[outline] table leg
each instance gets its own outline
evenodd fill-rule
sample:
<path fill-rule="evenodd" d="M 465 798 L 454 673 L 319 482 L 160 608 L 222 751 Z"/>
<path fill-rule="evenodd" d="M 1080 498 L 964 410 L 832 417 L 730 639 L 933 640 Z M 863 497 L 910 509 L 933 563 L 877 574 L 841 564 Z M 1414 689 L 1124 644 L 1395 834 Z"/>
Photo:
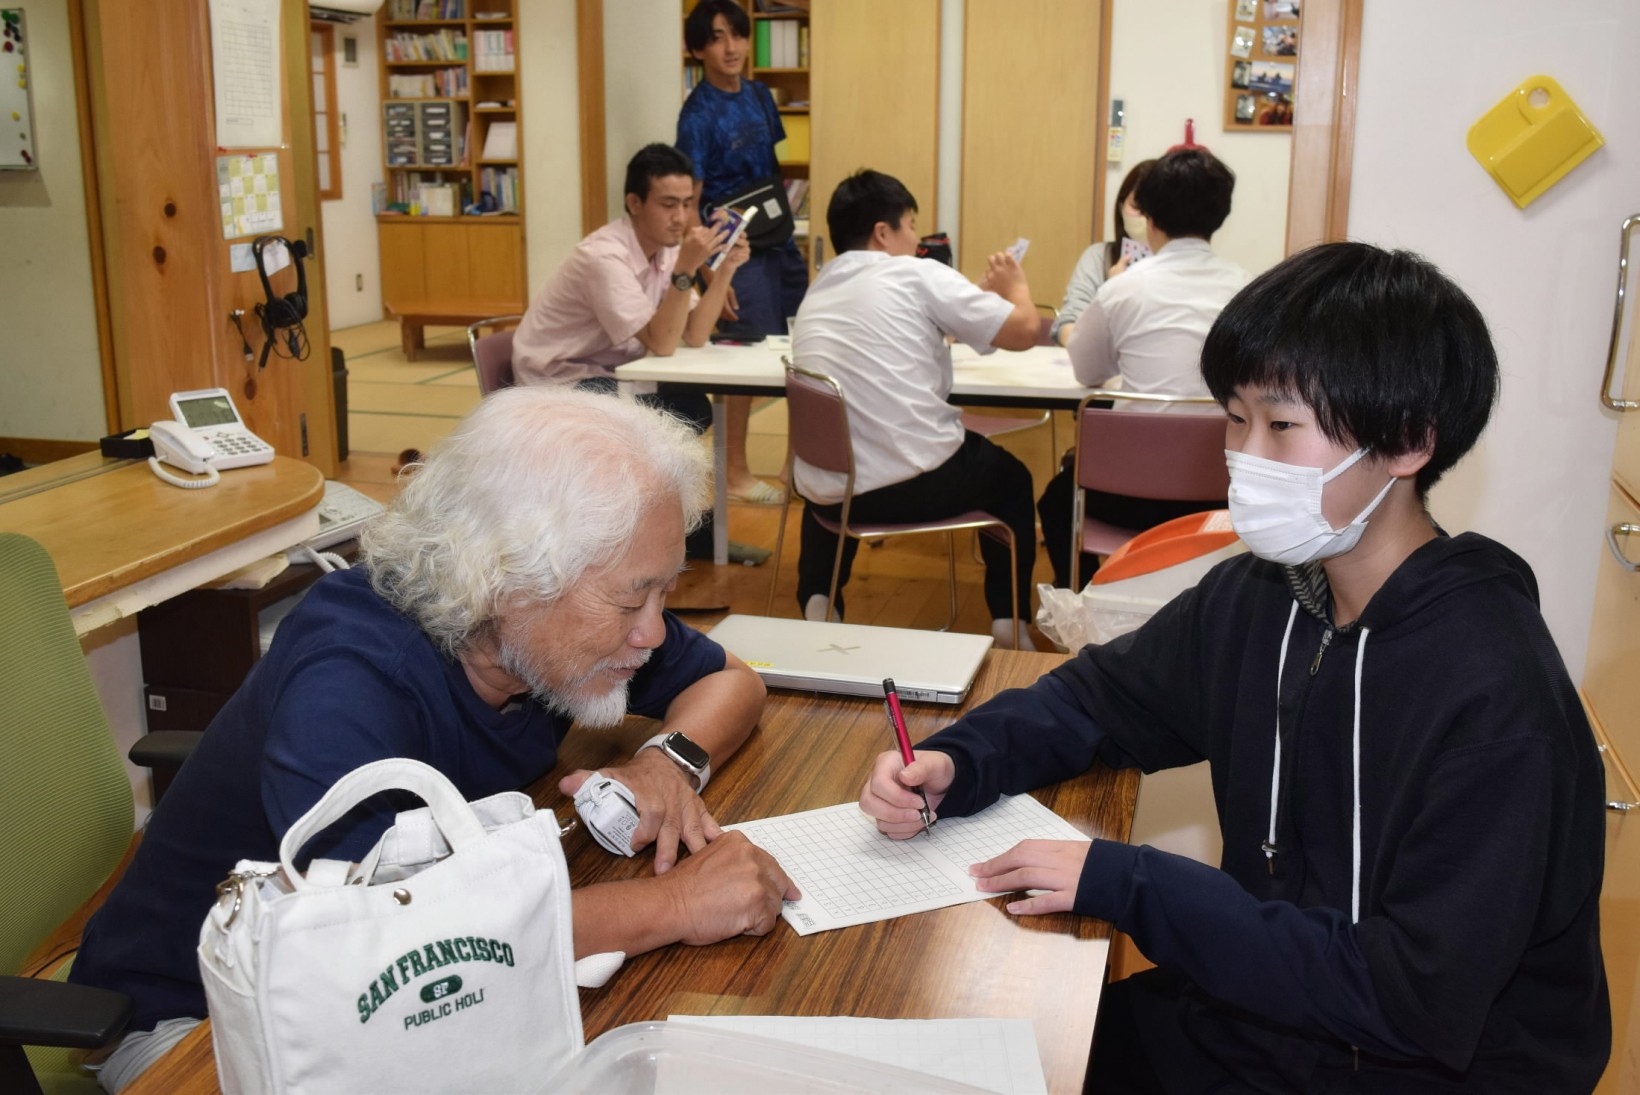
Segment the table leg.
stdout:
<path fill-rule="evenodd" d="M 726 397 L 715 393 L 710 396 L 712 411 L 713 455 L 714 467 L 713 512 L 714 518 L 713 563 L 720 566 L 728 563 L 727 501 L 727 460 Z"/>
<path fill-rule="evenodd" d="M 401 348 L 406 361 L 411 362 L 415 361 L 417 349 L 422 345 L 422 334 L 419 320 L 406 316 L 400 318 L 401 326 Z"/>

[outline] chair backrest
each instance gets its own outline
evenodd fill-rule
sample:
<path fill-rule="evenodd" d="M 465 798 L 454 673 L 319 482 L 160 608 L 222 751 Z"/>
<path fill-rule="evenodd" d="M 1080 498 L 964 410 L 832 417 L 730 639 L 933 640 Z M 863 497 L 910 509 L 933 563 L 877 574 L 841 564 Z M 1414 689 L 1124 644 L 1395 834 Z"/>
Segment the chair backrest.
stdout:
<path fill-rule="evenodd" d="M 1173 501 L 1194 501 L 1225 498 L 1229 483 L 1225 455 L 1225 420 L 1221 415 L 1171 411 L 1152 412 L 1098 408 L 1085 401 L 1078 413 L 1077 456 L 1077 483 L 1082 488 L 1142 498 Z"/>
<path fill-rule="evenodd" d="M 55 566 L 42 546 L 19 533 L 0 534 L 0 758 L 0 925 L 0 973 L 15 973 L 29 952 L 94 893 L 118 865 L 131 841 L 134 825 L 132 789 L 74 629 Z"/>
<path fill-rule="evenodd" d="M 487 318 L 470 325 L 467 329 L 469 345 L 481 394 L 485 395 L 514 384 L 512 356 L 513 327 L 503 325 L 515 325 L 523 318 L 520 314 Z M 480 332 L 497 327 L 503 328 L 486 334 Z"/>
<path fill-rule="evenodd" d="M 783 359 L 785 366 L 789 443 L 795 456 L 817 469 L 843 474 L 849 478 L 851 487 L 854 472 L 852 446 L 846 406 L 840 386 L 829 376 L 800 368 Z"/>

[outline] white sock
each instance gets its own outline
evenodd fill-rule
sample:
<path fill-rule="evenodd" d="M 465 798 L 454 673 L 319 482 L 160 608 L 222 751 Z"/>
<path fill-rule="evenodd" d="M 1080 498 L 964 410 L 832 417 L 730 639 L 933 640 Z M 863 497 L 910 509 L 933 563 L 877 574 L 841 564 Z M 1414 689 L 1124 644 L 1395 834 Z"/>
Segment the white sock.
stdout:
<path fill-rule="evenodd" d="M 1015 642 L 1015 629 L 1016 621 L 998 617 L 992 621 L 991 630 L 996 646 L 1002 649 L 1016 649 L 1028 651 L 1036 650 L 1024 621 L 1018 621 L 1018 643 Z"/>
<path fill-rule="evenodd" d="M 822 622 L 828 620 L 828 601 L 826 595 L 814 594 L 807 600 L 804 610 L 804 619 L 811 621 Z M 829 615 L 829 619 L 834 622 L 840 622 L 841 618 L 834 608 Z"/>

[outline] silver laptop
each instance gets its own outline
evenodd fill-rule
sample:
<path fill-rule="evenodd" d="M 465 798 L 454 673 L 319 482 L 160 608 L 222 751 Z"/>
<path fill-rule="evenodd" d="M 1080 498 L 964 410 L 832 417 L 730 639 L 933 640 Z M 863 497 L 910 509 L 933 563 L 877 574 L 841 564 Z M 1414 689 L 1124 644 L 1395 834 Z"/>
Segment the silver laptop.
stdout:
<path fill-rule="evenodd" d="M 737 614 L 726 617 L 711 630 L 710 637 L 750 665 L 769 687 L 879 698 L 883 695 L 882 680 L 892 678 L 902 699 L 951 704 L 963 702 L 987 649 L 994 643 L 990 636 L 789 619 Z"/>

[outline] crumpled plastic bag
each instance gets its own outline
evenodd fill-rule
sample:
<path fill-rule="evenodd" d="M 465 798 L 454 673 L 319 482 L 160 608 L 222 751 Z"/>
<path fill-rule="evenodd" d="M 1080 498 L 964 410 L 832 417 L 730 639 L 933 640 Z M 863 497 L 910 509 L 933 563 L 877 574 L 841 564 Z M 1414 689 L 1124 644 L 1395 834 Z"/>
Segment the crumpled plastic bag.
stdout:
<path fill-rule="evenodd" d="M 1074 651 L 1089 643 L 1103 643 L 1139 628 L 1166 603 L 1195 584 L 1215 565 L 1247 550 L 1245 544 L 1239 541 L 1187 561 L 1141 575 L 1103 584 L 1088 583 L 1080 592 L 1038 583 L 1039 605 L 1035 620 L 1038 629 L 1063 650 Z"/>

